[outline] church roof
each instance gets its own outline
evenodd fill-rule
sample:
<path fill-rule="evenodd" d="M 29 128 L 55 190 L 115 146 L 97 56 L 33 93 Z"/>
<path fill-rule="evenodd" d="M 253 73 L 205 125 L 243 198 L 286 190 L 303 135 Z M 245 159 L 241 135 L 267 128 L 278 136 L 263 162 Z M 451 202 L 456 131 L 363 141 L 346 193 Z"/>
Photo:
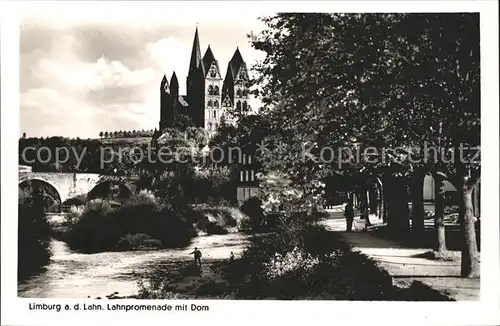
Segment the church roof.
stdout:
<path fill-rule="evenodd" d="M 212 63 L 215 63 L 217 69 L 220 74 L 220 72 L 219 65 L 217 60 L 216 60 L 214 55 L 210 47 L 210 45 L 208 45 L 208 47 L 203 58 L 203 65 L 204 69 L 203 71 L 205 78 L 207 75 L 209 70 Z"/>
<path fill-rule="evenodd" d="M 170 83 L 170 87 L 173 88 L 178 88 L 179 86 L 178 80 L 176 75 L 175 71 L 174 71 L 171 77 Z"/>
<path fill-rule="evenodd" d="M 161 82 L 160 89 L 160 90 L 164 90 L 166 85 L 167 88 L 169 86 L 168 81 L 166 76 L 164 75 Z"/>
<path fill-rule="evenodd" d="M 243 67 L 246 69 L 246 64 L 242 57 L 242 56 L 238 48 L 237 48 L 232 58 L 229 63 L 229 67 L 227 68 L 230 68 L 233 80 L 236 79 L 237 74 L 240 68 Z"/>
<path fill-rule="evenodd" d="M 202 62 L 199 37 L 198 29 L 196 26 L 196 29 L 192 47 L 189 71 L 190 72 L 199 68 L 203 68 L 201 64 Z"/>
<path fill-rule="evenodd" d="M 222 90 L 222 101 L 224 101 L 228 95 L 232 103 L 234 100 L 234 80 L 232 72 L 231 63 L 228 63 L 228 66 L 225 79 L 224 80 Z"/>

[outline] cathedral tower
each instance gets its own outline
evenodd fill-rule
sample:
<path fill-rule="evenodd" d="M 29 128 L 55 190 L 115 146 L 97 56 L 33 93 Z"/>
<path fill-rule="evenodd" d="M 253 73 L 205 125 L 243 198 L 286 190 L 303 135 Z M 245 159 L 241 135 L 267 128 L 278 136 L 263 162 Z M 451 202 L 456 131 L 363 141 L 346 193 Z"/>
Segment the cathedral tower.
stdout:
<path fill-rule="evenodd" d="M 198 28 L 196 27 L 193 43 L 187 80 L 187 95 L 189 102 L 189 115 L 196 126 L 204 126 L 204 120 L 203 111 L 204 103 L 204 77 L 205 73 L 201 54 L 199 37 Z"/>
<path fill-rule="evenodd" d="M 224 79 L 222 94 L 222 107 L 225 112 L 229 111 L 233 112 L 238 117 L 250 110 L 249 101 L 248 69 L 246 64 L 238 48 L 237 48 L 232 58 L 228 64 L 226 75 Z M 226 115 L 225 118 L 228 122 L 232 122 L 234 117 L 230 117 Z"/>
<path fill-rule="evenodd" d="M 205 99 L 204 104 L 204 123 L 203 127 L 210 132 L 215 132 L 220 121 L 221 113 L 221 109 L 222 79 L 219 65 L 209 45 L 208 47 L 202 61 L 204 68 Z"/>
<path fill-rule="evenodd" d="M 165 75 L 162 80 L 160 90 L 161 95 L 159 132 L 163 133 L 165 129 L 172 126 L 175 119 L 181 114 L 189 115 L 195 127 L 202 127 L 211 133 L 215 132 L 223 119 L 230 123 L 234 123 L 234 117 L 238 118 L 250 110 L 249 102 L 248 75 L 247 66 L 238 48 L 237 48 L 227 66 L 227 71 L 223 80 L 222 71 L 212 49 L 209 44 L 202 58 L 198 28 L 196 26 L 193 42 L 186 84 L 187 95 L 180 95 L 178 78 L 174 71 L 169 82 Z M 227 111 L 231 111 L 231 116 Z"/>
<path fill-rule="evenodd" d="M 173 98 L 171 94 L 171 89 L 166 76 L 164 74 L 160 87 L 160 120 L 159 127 L 160 131 L 162 131 L 169 126 L 174 117 L 174 104 Z"/>

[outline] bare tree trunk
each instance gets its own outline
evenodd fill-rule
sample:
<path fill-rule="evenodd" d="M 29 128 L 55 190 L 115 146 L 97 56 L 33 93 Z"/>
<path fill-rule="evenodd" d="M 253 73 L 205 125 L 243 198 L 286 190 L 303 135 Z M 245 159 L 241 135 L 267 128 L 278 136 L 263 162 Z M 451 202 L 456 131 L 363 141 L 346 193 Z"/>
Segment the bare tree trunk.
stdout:
<path fill-rule="evenodd" d="M 424 183 L 425 173 L 423 169 L 418 168 L 414 172 L 412 176 L 412 193 L 411 191 L 412 199 L 412 231 L 416 233 L 423 233 L 424 229 L 424 208 L 423 187 Z"/>
<path fill-rule="evenodd" d="M 365 212 L 364 217 L 366 225 L 366 226 L 370 226 L 372 225 L 369 219 L 369 216 L 371 212 L 371 203 L 372 199 L 370 195 L 370 191 L 369 189 L 365 189 L 364 193 L 365 201 Z"/>
<path fill-rule="evenodd" d="M 383 223 L 387 223 L 387 218 L 388 212 L 387 207 L 388 209 L 388 197 L 387 195 L 388 193 L 386 185 L 386 178 L 384 178 L 383 181 L 380 182 L 381 187 L 382 197 L 381 202 L 383 206 L 382 207 L 382 215 Z"/>
<path fill-rule="evenodd" d="M 475 220 L 473 212 L 472 197 L 472 193 L 477 183 L 468 179 L 470 177 L 464 177 L 462 186 L 460 190 L 461 194 L 460 214 L 459 215 L 461 227 L 464 238 L 465 245 L 462 251 L 461 260 L 461 277 L 475 278 L 480 276 L 480 261 L 476 238 L 475 225 Z"/>
<path fill-rule="evenodd" d="M 435 207 L 435 215 L 434 220 L 437 238 L 437 246 L 436 251 L 441 255 L 447 250 L 446 245 L 446 241 L 444 219 L 444 206 L 445 202 L 444 195 L 444 183 L 445 179 L 441 175 L 437 174 L 433 174 L 434 181 Z"/>
<path fill-rule="evenodd" d="M 480 209 L 479 205 L 480 201 L 479 189 L 479 185 L 475 187 L 472 194 L 473 195 L 473 199 L 474 215 L 476 217 L 480 216 Z"/>
<path fill-rule="evenodd" d="M 385 202 L 383 185 L 381 180 L 379 179 L 381 178 L 377 178 L 377 180 L 378 188 L 377 186 L 378 192 L 378 213 L 377 213 L 379 220 L 381 217 L 385 223 L 385 215 L 384 217 L 385 211 Z"/>

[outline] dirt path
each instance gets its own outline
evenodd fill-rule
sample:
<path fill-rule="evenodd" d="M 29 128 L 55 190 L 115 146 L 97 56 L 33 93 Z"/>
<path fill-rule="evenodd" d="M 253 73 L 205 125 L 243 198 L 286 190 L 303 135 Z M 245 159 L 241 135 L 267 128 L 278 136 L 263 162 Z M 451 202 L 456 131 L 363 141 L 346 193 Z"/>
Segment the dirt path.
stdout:
<path fill-rule="evenodd" d="M 353 250 L 358 251 L 373 259 L 381 269 L 386 270 L 393 280 L 393 284 L 402 287 L 409 287 L 415 282 L 419 282 L 458 301 L 465 300 L 480 300 L 480 279 L 466 279 L 460 277 L 460 251 L 449 251 L 450 261 L 432 260 L 427 254 L 431 248 L 408 248 L 401 244 L 390 240 L 375 236 L 372 232 L 345 232 L 345 219 L 332 219 L 325 221 L 326 227 L 333 232 L 339 232 L 343 239 L 352 246 Z"/>

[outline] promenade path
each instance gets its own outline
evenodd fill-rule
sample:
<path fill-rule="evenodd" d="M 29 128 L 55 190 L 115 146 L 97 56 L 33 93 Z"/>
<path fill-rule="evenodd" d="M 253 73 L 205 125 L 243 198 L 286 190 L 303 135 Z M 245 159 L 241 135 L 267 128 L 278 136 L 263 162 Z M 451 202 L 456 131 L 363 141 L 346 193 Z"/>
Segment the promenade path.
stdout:
<path fill-rule="evenodd" d="M 361 231 L 364 227 L 364 222 L 356 217 L 355 224 L 357 231 L 353 232 L 345 232 L 346 224 L 344 218 L 332 218 L 324 222 L 328 229 L 335 232 L 339 232 L 343 239 L 351 246 L 353 251 L 358 251 L 374 260 L 379 267 L 387 272 L 392 278 L 394 285 L 404 288 L 410 287 L 415 282 L 419 282 L 445 295 L 451 299 L 458 301 L 480 300 L 480 279 L 468 279 L 460 277 L 460 251 L 450 251 L 450 261 L 439 261 L 427 258 L 425 254 L 430 252 L 431 248 L 409 248 L 402 244 L 378 236 L 369 230 Z M 381 220 L 369 218 L 375 227 L 382 224 Z"/>

